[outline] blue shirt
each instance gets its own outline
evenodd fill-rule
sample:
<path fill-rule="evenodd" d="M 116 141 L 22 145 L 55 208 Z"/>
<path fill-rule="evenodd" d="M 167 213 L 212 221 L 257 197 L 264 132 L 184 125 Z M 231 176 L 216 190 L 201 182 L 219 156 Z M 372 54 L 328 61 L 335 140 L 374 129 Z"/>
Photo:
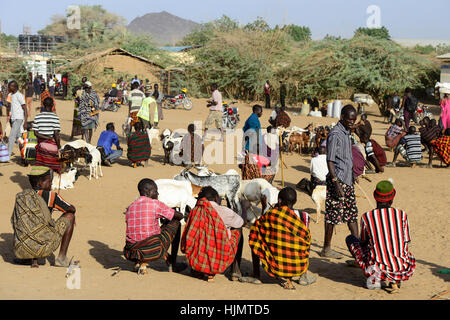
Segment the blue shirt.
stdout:
<path fill-rule="evenodd" d="M 261 139 L 261 134 L 260 129 L 261 131 L 261 126 L 258 115 L 254 113 L 246 120 L 244 127 L 243 128 L 244 134 L 244 138 L 246 133 L 249 138 L 245 145 L 245 150 L 250 151 L 249 141 L 254 139 L 254 136 L 252 136 L 252 130 L 254 135 L 258 131 L 259 135 L 258 139 Z M 253 148 L 255 149 L 251 151 L 256 154 L 256 140 L 254 143 L 252 140 L 252 150 Z M 247 131 L 251 130 L 248 133 Z"/>
<path fill-rule="evenodd" d="M 112 149 L 111 148 L 113 144 L 117 147 L 119 147 L 119 140 L 118 136 L 115 132 L 106 130 L 108 131 L 103 131 L 100 136 L 98 141 L 97 146 L 102 147 L 103 147 L 106 155 L 108 155 L 112 153 Z"/>

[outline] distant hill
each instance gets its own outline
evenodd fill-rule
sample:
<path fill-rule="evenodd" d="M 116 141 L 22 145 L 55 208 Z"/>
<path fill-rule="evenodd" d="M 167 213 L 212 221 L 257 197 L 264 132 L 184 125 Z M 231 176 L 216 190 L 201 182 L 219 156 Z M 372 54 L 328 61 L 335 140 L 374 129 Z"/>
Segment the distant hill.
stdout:
<path fill-rule="evenodd" d="M 190 20 L 183 19 L 177 16 L 171 14 L 165 11 L 158 13 L 150 13 L 140 17 L 135 18 L 127 27 L 130 32 L 137 34 L 141 33 L 150 34 L 157 43 L 163 45 L 168 44 L 173 45 L 177 42 L 183 39 L 184 36 L 188 34 L 199 25 L 199 24 Z"/>

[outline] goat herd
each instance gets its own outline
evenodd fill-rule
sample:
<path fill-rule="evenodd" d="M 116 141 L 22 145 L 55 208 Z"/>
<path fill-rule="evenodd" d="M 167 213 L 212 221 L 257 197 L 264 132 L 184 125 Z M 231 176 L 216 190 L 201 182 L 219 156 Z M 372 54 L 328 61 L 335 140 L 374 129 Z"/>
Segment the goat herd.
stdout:
<path fill-rule="evenodd" d="M 253 223 L 260 215 L 277 203 L 279 190 L 264 179 L 242 180 L 240 174 L 232 169 L 223 174 L 218 174 L 211 171 L 205 166 L 194 167 L 197 172 L 193 173 L 193 167 L 184 169 L 172 179 L 161 179 L 155 181 L 158 186 L 159 200 L 172 208 L 178 208 L 183 214 L 195 206 L 196 198 L 202 187 L 211 186 L 217 190 L 220 196 L 224 198 L 232 209 L 242 215 L 242 200 L 250 202 L 249 214 L 245 214 L 248 223 Z M 97 179 L 104 174 L 101 167 L 102 159 L 101 150 L 94 146 L 82 140 L 77 140 L 66 144 L 61 148 L 60 157 L 62 163 L 71 167 L 68 171 L 59 175 L 55 175 L 52 184 L 52 189 L 69 189 L 74 188 L 74 183 L 77 179 L 81 171 L 89 167 L 89 181 L 93 177 Z M 276 129 L 276 135 L 281 134 L 282 138 L 281 151 L 288 152 L 296 151 L 300 153 L 312 150 L 320 145 L 327 136 L 330 128 L 326 127 L 314 127 L 312 123 L 304 129 L 295 127 L 288 129 Z M 158 129 L 148 129 L 150 144 L 155 138 L 161 140 L 165 156 L 164 163 L 173 163 L 174 156 L 179 150 L 183 135 L 166 129 L 160 136 Z M 317 213 L 317 223 L 324 204 L 326 190 L 318 188 L 312 195 L 312 199 L 316 203 Z M 83 167 L 79 170 L 80 160 L 85 163 Z"/>

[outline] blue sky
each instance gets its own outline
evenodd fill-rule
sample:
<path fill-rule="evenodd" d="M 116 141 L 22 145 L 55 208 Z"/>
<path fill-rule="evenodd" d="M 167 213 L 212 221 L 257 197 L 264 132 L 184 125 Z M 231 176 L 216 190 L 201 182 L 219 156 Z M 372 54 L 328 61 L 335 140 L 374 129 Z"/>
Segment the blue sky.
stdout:
<path fill-rule="evenodd" d="M 366 10 L 369 5 L 378 5 L 381 10 L 381 24 L 389 29 L 392 37 L 397 38 L 429 39 L 450 40 L 450 2 L 446 0 L 315 0 L 205 0 L 151 0 L 147 1 L 137 0 L 132 1 L 114 0 L 102 1 L 58 0 L 22 1 L 0 0 L 0 16 L 2 32 L 17 35 L 22 32 L 23 24 L 30 26 L 34 34 L 50 22 L 50 17 L 55 14 L 64 14 L 66 7 L 72 4 L 99 4 L 110 11 L 124 16 L 128 22 L 139 16 L 152 12 L 159 12 L 164 10 L 180 17 L 198 22 L 206 22 L 220 17 L 224 14 L 244 24 L 255 20 L 257 16 L 261 16 L 273 26 L 277 24 L 289 23 L 310 26 L 314 40 L 322 38 L 327 34 L 345 37 L 351 37 L 355 29 L 366 26 L 367 15 Z"/>

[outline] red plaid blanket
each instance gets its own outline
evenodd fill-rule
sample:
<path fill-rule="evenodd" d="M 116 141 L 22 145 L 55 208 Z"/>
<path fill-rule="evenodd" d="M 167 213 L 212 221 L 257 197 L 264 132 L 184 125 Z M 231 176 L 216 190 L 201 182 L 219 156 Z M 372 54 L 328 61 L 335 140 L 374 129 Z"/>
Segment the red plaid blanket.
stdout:
<path fill-rule="evenodd" d="M 226 227 L 218 214 L 213 208 L 207 199 L 203 198 L 198 201 L 196 207 L 191 211 L 181 239 L 181 251 L 185 253 L 190 265 L 193 270 L 210 275 L 223 273 L 234 260 L 239 239 L 239 230 L 232 230 L 230 240 L 228 237 Z"/>

